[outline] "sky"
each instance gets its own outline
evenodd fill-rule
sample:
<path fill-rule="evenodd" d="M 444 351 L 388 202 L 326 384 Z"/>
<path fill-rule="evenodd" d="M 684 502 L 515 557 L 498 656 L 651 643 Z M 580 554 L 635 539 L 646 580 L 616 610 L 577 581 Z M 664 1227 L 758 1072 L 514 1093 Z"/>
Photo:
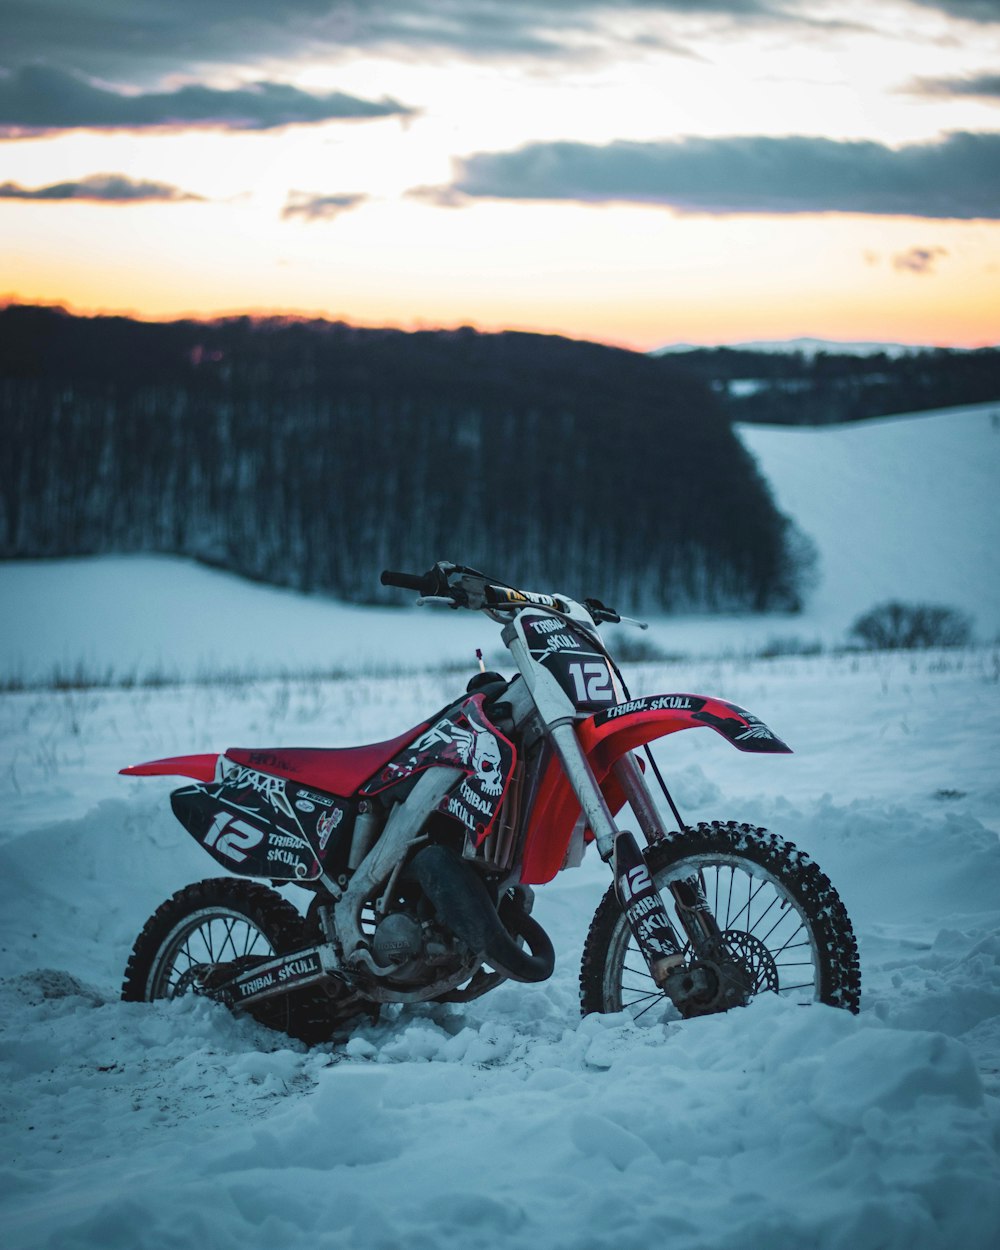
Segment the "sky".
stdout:
<path fill-rule="evenodd" d="M 674 342 L 717 343 L 801 336 L 973 347 L 1000 343 L 1000 0 L 547 0 L 42 0 L 0 0 L 0 299 L 61 304 L 77 312 L 122 312 L 153 319 L 243 313 L 321 316 L 362 325 L 536 329 L 646 350 Z"/>

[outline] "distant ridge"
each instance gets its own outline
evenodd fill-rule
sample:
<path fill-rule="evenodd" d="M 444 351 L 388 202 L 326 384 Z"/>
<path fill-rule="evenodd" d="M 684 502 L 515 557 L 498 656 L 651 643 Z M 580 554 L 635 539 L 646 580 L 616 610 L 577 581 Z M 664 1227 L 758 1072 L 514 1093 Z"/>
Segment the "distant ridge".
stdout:
<path fill-rule="evenodd" d="M 883 353 L 896 357 L 935 349 L 933 344 L 903 344 L 892 342 L 860 341 L 843 341 L 804 336 L 782 340 L 761 340 L 741 341 L 710 346 L 682 343 L 674 343 L 654 349 L 650 354 L 655 356 L 699 350 L 711 350 L 711 346 L 729 348 L 733 350 L 772 353 L 801 353 L 807 356 L 813 356 L 820 353 L 865 356 Z"/>
<path fill-rule="evenodd" d="M 837 341 L 802 336 L 790 340 L 688 348 L 675 344 L 653 355 L 665 367 L 685 370 L 708 385 L 732 421 L 798 425 L 834 423 L 1000 400 L 1000 348 L 950 349 L 881 342 Z"/>

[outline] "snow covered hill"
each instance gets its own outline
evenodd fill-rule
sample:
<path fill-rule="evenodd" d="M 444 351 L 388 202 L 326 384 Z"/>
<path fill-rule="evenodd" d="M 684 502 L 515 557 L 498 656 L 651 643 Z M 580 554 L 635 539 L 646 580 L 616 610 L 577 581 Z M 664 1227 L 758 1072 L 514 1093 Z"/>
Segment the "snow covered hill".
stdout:
<path fill-rule="evenodd" d="M 670 617 L 653 620 L 648 638 L 669 653 L 705 654 L 759 649 L 773 639 L 791 637 L 837 645 L 855 616 L 888 597 L 947 604 L 971 613 L 983 641 L 1000 636 L 1000 407 L 984 406 L 845 426 L 801 429 L 743 426 L 738 431 L 775 491 L 779 505 L 818 545 L 820 582 L 802 615 Z M 473 658 L 476 648 L 490 649 L 494 636 L 479 618 L 429 609 L 364 609 L 252 583 L 169 556 L 120 557 L 0 564 L 4 628 L 0 635 L 0 678 L 45 679 L 55 671 L 119 677 L 194 677 L 222 673 L 390 672 Z M 578 596 L 603 593 L 601 586 L 557 588 Z M 516 570 L 494 570 L 501 576 L 516 577 Z M 458 551 L 432 554 L 461 559 Z"/>
<path fill-rule="evenodd" d="M 1000 404 L 821 428 L 740 426 L 739 433 L 769 480 L 780 508 L 814 540 L 820 553 L 820 582 L 807 607 L 806 618 L 833 628 L 846 628 L 858 613 L 880 600 L 894 598 L 956 606 L 974 617 L 981 636 L 989 640 L 1000 635 Z"/>
<path fill-rule="evenodd" d="M 656 748 L 685 819 L 738 819 L 766 826 L 815 857 L 839 890 L 858 931 L 864 981 L 861 1016 L 763 998 L 744 1010 L 685 1023 L 578 1015 L 577 973 L 584 934 L 609 875 L 595 856 L 539 891 L 535 914 L 555 940 L 557 971 L 543 986 L 507 985 L 471 1005 L 393 1009 L 346 1044 L 307 1049 L 203 1001 L 123 1005 L 116 996 L 130 947 L 145 918 L 175 889 L 219 871 L 169 814 L 170 778 L 123 779 L 116 770 L 136 760 L 243 745 L 346 745 L 398 734 L 460 691 L 479 645 L 490 652 L 495 627 L 465 613 L 359 610 L 261 587 L 168 558 L 126 558 L 0 567 L 0 675 L 46 675 L 56 664 L 124 675 L 349 670 L 339 681 L 310 677 L 125 689 L 26 690 L 0 694 L 0 1223 L 13 1250 L 316 1250 L 323 1248 L 626 1250 L 669 1243 L 672 1250 L 994 1250 L 1000 1225 L 1000 656 L 995 645 L 954 652 L 745 659 L 744 650 L 779 634 L 837 640 L 855 614 L 888 595 L 943 601 L 975 612 L 982 637 L 1000 628 L 995 489 L 999 432 L 985 410 L 822 431 L 744 431 L 784 506 L 818 542 L 826 578 L 804 618 L 658 621 L 651 632 L 660 645 L 703 659 L 625 667 L 633 692 L 714 692 L 751 708 L 795 748 L 793 756 L 743 756 L 713 734 L 679 733 Z M 468 659 L 464 673 L 427 670 L 446 659 Z"/>

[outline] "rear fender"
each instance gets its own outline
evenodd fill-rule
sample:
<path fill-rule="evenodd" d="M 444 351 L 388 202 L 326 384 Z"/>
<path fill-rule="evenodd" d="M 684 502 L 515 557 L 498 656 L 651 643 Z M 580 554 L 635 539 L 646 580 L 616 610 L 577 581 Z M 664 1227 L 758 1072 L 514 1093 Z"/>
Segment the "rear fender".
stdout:
<path fill-rule="evenodd" d="M 711 727 L 740 751 L 756 753 L 791 753 L 791 749 L 756 716 L 735 704 L 715 698 L 690 694 L 664 694 L 643 697 L 610 707 L 575 724 L 576 734 L 613 815 L 624 805 L 625 795 L 611 770 L 616 761 L 627 752 L 656 739 L 684 729 Z M 581 809 L 557 759 L 551 759 L 543 776 L 526 836 L 521 882 L 532 885 L 543 884 L 552 879 L 564 863 L 573 829 Z"/>
<path fill-rule="evenodd" d="M 120 770 L 120 775 L 137 776 L 164 775 L 169 776 L 186 776 L 202 782 L 211 782 L 217 779 L 218 762 L 221 757 L 217 754 L 200 754 L 154 760 L 126 767 Z"/>

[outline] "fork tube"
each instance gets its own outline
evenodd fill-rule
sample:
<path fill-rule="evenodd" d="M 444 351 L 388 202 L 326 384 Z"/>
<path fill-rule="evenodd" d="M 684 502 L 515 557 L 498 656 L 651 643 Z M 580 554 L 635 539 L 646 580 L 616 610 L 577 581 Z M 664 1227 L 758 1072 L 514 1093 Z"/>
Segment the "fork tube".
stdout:
<path fill-rule="evenodd" d="M 548 727 L 550 738 L 580 803 L 587 823 L 593 832 L 601 858 L 612 865 L 616 893 L 626 919 L 656 985 L 663 988 L 674 971 L 683 961 L 680 944 L 666 911 L 659 891 L 651 876 L 632 832 L 618 829 L 571 724 L 565 722 Z"/>
<path fill-rule="evenodd" d="M 699 875 L 672 881 L 668 887 L 674 901 L 680 921 L 694 949 L 699 951 L 706 942 L 719 935 L 720 929 L 709 907 Z M 641 769 L 634 755 L 630 752 L 623 755 L 612 767 L 649 845 L 665 836 L 660 815 Z"/>
<path fill-rule="evenodd" d="M 632 752 L 627 752 L 613 764 L 613 771 L 622 788 L 639 824 L 647 843 L 651 845 L 665 835 L 662 821 L 654 800 L 638 762 Z"/>
<path fill-rule="evenodd" d="M 699 876 L 695 875 L 671 882 L 668 887 L 677 910 L 677 916 L 694 950 L 700 950 L 706 942 L 719 935 L 719 926 L 711 912 Z M 660 815 L 639 764 L 632 752 L 628 751 L 611 766 L 647 842 L 650 846 L 665 836 Z"/>

